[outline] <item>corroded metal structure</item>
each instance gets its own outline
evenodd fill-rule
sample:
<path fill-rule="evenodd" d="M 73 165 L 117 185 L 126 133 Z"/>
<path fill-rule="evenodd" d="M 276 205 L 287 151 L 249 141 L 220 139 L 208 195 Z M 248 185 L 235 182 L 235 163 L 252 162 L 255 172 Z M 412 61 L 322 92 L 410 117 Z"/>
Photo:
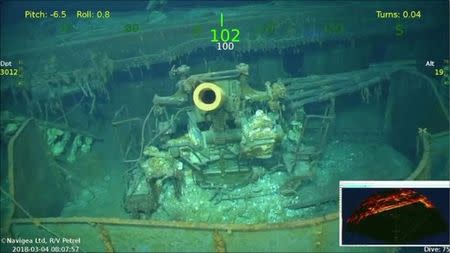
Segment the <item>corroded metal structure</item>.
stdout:
<path fill-rule="evenodd" d="M 169 62 L 211 46 L 210 37 L 210 29 L 217 26 L 217 13 L 195 10 L 198 13 L 181 11 L 169 13 L 165 16 L 152 18 L 151 13 L 146 18 L 140 13 L 130 13 L 125 17 L 112 15 L 110 19 L 84 24 L 79 22 L 71 28 L 69 32 L 60 33 L 56 22 L 52 36 L 43 37 L 33 24 L 23 24 L 7 26 L 2 31 L 1 41 L 2 45 L 2 58 L 20 59 L 24 67 L 24 76 L 23 87 L 16 87 L 16 80 L 8 80 L 1 86 L 2 90 L 12 88 L 18 93 L 23 89 L 29 91 L 34 100 L 39 101 L 53 99 L 77 92 L 93 99 L 96 93 L 108 96 L 106 87 L 113 72 L 129 72 L 133 69 L 149 69 L 153 64 Z M 376 12 L 379 8 L 379 3 L 351 2 L 322 4 L 286 2 L 278 2 L 252 6 L 245 6 L 222 10 L 231 14 L 226 26 L 237 27 L 246 32 L 241 35 L 241 41 L 235 48 L 233 53 L 237 58 L 241 53 L 271 50 L 283 50 L 289 48 L 331 41 L 358 41 L 395 33 L 395 24 L 381 20 L 376 18 Z M 416 3 L 396 2 L 383 4 L 383 9 L 420 9 L 424 13 L 436 13 L 421 20 L 405 20 L 404 25 L 410 34 L 437 30 L 433 25 L 441 15 L 437 15 L 435 3 Z M 140 29 L 132 33 L 123 31 L 123 25 L 131 20 L 140 23 Z M 13 38 L 7 34 L 16 34 Z"/>
<path fill-rule="evenodd" d="M 359 93 L 362 101 L 368 103 L 372 100 L 381 100 L 382 87 L 389 83 L 393 74 L 399 72 L 416 73 L 414 61 L 400 61 L 371 65 L 368 69 L 330 75 L 314 76 L 300 78 L 278 79 L 275 83 L 266 82 L 264 90 L 255 90 L 248 85 L 249 72 L 248 65 L 242 63 L 236 66 L 236 69 L 192 75 L 187 74 L 190 68 L 183 65 L 170 71 L 179 77 L 177 83 L 178 90 L 172 95 L 163 97 L 155 95 L 153 99 L 154 104 L 147 117 L 155 120 L 157 128 L 154 136 L 146 146 L 141 141 L 141 153 L 137 161 L 141 169 L 134 173 L 127 193 L 125 204 L 134 217 L 140 217 L 139 213 L 144 213 L 146 218 L 157 208 L 157 204 L 143 207 L 139 203 L 149 202 L 136 200 L 152 200 L 158 202 L 160 192 L 165 180 L 169 178 L 182 181 L 185 175 L 193 177 L 198 186 L 211 189 L 227 189 L 239 187 L 255 181 L 263 175 L 275 169 L 288 172 L 291 176 L 280 188 L 280 193 L 289 196 L 295 195 L 300 185 L 312 178 L 317 163 L 326 145 L 328 132 L 335 117 L 334 106 L 336 99 L 348 94 Z M 297 209 L 331 201 L 329 199 L 319 199 L 312 203 L 299 202 L 290 204 L 288 208 Z M 307 105 L 314 104 L 316 114 L 310 113 Z M 143 122 L 142 131 L 146 128 Z M 176 129 L 186 129 L 181 132 Z"/>
<path fill-rule="evenodd" d="M 30 215 L 26 218 L 10 218 L 6 223 L 12 227 L 6 228 L 2 232 L 20 233 L 23 237 L 52 237 L 81 238 L 81 243 L 75 245 L 81 251 L 157 251 L 208 251 L 219 250 L 236 251 L 244 249 L 256 251 L 296 251 L 300 249 L 319 252 L 329 251 L 362 252 L 372 252 L 370 248 L 339 248 L 337 240 L 338 229 L 338 212 L 321 217 L 304 220 L 300 219 L 283 223 L 269 224 L 218 224 L 163 221 L 110 218 L 81 217 L 65 218 L 35 218 Z M 426 133 L 419 133 L 419 139 L 423 153 L 419 164 L 408 179 L 426 179 L 421 175 L 425 175 L 429 172 L 430 152 L 430 135 Z M 279 244 L 268 239 L 273 237 L 282 238 Z M 14 191 L 9 190 L 8 198 L 15 199 Z M 12 179 L 14 167 L 9 167 L 9 174 Z M 23 208 L 11 202 L 11 208 Z M 12 148 L 15 143 L 13 138 L 11 144 Z M 17 186 L 23 182 L 16 182 Z M 167 242 L 160 244 L 161 240 Z M 376 248 L 373 252 L 379 252 Z"/>
<path fill-rule="evenodd" d="M 247 81 L 251 73 L 244 63 L 231 69 L 215 72 L 192 71 L 185 65 L 170 70 L 171 75 L 178 77 L 176 94 L 166 97 L 154 95 L 152 108 L 145 119 L 135 118 L 114 118 L 113 126 L 136 124 L 141 132 L 140 143 L 124 142 L 125 161 L 133 163 L 139 174 L 132 178 L 125 207 L 140 218 L 146 218 L 157 206 L 157 193 L 166 178 L 181 180 L 180 168 L 192 171 L 200 187 L 221 187 L 235 181 L 232 175 L 237 172 L 242 184 L 257 178 L 260 171 L 247 166 L 249 160 L 267 160 L 267 167 L 282 168 L 292 173 L 298 161 L 313 161 L 318 159 L 326 142 L 326 136 L 334 118 L 335 100 L 344 95 L 359 92 L 363 101 L 368 102 L 380 95 L 379 85 L 386 83 L 395 84 L 394 76 L 400 73 L 417 77 L 431 86 L 435 84 L 416 71 L 416 63 L 410 60 L 368 65 L 346 73 L 265 80 L 264 89 L 257 90 Z M 93 110 L 97 96 L 109 97 L 109 82 L 114 74 L 145 71 L 160 63 L 177 64 L 180 57 L 203 52 L 210 46 L 210 28 L 217 26 L 217 13 L 205 12 L 192 18 L 184 12 L 173 12 L 160 20 L 143 22 L 139 31 L 129 34 L 122 30 L 124 20 L 141 20 L 142 14 L 133 14 L 85 26 L 81 24 L 68 33 L 56 35 L 51 39 L 26 32 L 29 27 L 25 25 L 6 27 L 1 33 L 27 34 L 25 40 L 1 35 L 2 56 L 22 60 L 25 68 L 23 87 L 11 80 L 2 82 L 1 89 L 23 96 L 29 106 L 41 108 L 41 104 L 62 109 L 61 98 L 70 94 L 81 94 L 91 100 Z M 14 151 L 22 146 L 15 137 L 10 142 L 8 175 L 13 187 L 4 193 L 11 201 L 11 211 L 1 232 L 33 237 L 80 237 L 82 242 L 79 246 L 86 251 L 219 251 L 236 251 L 244 249 L 259 251 L 285 251 L 303 249 L 307 251 L 363 251 L 359 248 L 338 248 L 338 212 L 334 211 L 323 216 L 271 224 L 219 224 L 96 217 L 38 218 L 26 210 L 28 206 L 37 206 L 33 200 L 21 199 L 14 188 L 27 185 L 26 179 L 14 177 L 14 172 L 25 169 L 16 167 L 14 161 L 22 158 Z M 238 26 L 244 33 L 232 53 L 237 59 L 244 54 L 276 50 L 280 51 L 311 45 L 323 46 L 332 41 L 344 41 L 353 45 L 395 33 L 395 24 L 376 19 L 379 3 L 331 3 L 327 6 L 307 2 L 300 8 L 289 1 L 255 6 L 246 6 L 230 9 L 229 27 Z M 420 131 L 417 140 L 421 158 L 407 180 L 429 179 L 431 167 L 431 146 L 429 132 Z M 429 15 L 420 22 L 408 19 L 403 22 L 411 35 L 437 30 L 436 21 L 441 15 Z M 418 7 L 425 13 L 433 13 L 436 9 L 435 2 L 419 3 L 383 3 L 383 8 L 409 9 Z M 395 103 L 398 98 L 392 95 L 388 99 L 385 116 L 385 131 L 400 131 L 394 127 Z M 293 177 L 282 190 L 285 195 L 294 193 L 300 181 L 305 180 L 303 175 Z M 295 144 L 288 152 L 293 155 L 287 160 L 278 149 L 284 138 Z M 156 131 L 150 140 L 145 139 L 145 126 L 150 120 L 155 126 Z M 442 113 L 448 121 L 448 110 L 437 93 L 433 95 Z M 287 208 L 300 208 L 317 205 L 326 199 L 311 203 L 297 202 Z M 311 104 L 321 107 L 320 113 L 310 113 L 306 107 Z M 129 159 L 130 149 L 137 150 L 138 159 Z M 212 109 L 203 106 L 222 98 Z M 22 217 L 14 217 L 14 209 L 21 209 Z M 39 192 L 39 187 L 30 186 L 29 192 Z M 247 116 L 248 122 L 242 122 L 240 114 Z M 18 130 L 17 136 L 22 134 L 25 125 Z M 280 158 L 268 161 L 269 156 Z M 127 137 L 135 130 L 130 128 Z M 250 104 L 260 110 L 250 109 Z M 343 29 L 335 30 L 336 25 Z"/>

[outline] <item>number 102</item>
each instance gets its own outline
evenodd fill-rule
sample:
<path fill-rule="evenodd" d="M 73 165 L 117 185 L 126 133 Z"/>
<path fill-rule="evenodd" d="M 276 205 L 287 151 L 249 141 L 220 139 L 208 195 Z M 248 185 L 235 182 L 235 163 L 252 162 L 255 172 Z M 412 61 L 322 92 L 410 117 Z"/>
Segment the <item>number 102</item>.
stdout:
<path fill-rule="evenodd" d="M 222 42 L 226 42 L 230 41 L 230 37 L 232 36 L 231 41 L 232 42 L 239 42 L 239 37 L 240 33 L 239 29 L 231 29 L 231 33 L 230 30 L 225 28 L 220 30 L 220 41 Z M 211 42 L 219 42 L 218 35 L 218 33 L 216 29 L 211 29 L 211 31 L 213 36 L 211 40 Z M 230 34 L 234 33 L 233 35 Z"/>

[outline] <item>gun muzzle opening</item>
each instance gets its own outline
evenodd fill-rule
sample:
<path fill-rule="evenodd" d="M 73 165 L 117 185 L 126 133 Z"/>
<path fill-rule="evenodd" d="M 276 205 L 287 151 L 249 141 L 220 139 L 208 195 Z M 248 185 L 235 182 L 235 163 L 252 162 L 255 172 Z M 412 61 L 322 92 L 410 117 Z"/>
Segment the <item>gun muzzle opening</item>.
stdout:
<path fill-rule="evenodd" d="M 206 104 L 213 104 L 216 99 L 216 94 L 213 90 L 207 89 L 208 90 L 203 90 L 200 94 L 200 99 Z"/>
<path fill-rule="evenodd" d="M 223 103 L 225 98 L 223 92 L 222 88 L 217 85 L 213 83 L 202 83 L 195 88 L 193 95 L 193 101 L 197 108 L 203 111 L 212 111 L 220 107 Z"/>

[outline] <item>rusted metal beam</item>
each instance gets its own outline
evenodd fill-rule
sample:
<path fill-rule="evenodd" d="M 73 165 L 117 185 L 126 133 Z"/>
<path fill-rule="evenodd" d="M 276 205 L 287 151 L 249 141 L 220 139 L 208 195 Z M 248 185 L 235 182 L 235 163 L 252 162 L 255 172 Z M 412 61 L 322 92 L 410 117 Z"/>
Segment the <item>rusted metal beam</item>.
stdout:
<path fill-rule="evenodd" d="M 13 160 L 14 153 L 13 151 L 15 142 L 27 125 L 31 122 L 32 118 L 29 118 L 23 122 L 12 138 L 8 141 L 8 172 L 7 176 L 9 188 L 8 186 L 8 193 L 12 200 L 14 200 L 15 195 L 15 191 L 14 168 L 14 158 Z M 2 233 L 9 233 L 11 224 L 12 217 L 14 216 L 15 210 L 15 205 L 13 201 L 11 201 L 6 216 L 5 214 L 5 219 L 3 223 L 2 229 Z"/>
<path fill-rule="evenodd" d="M 419 130 L 419 139 L 422 145 L 422 156 L 420 161 L 416 169 L 406 180 L 424 180 L 428 179 L 430 175 L 431 165 L 431 136 L 428 132 Z"/>
<path fill-rule="evenodd" d="M 61 217 L 47 218 L 35 218 L 36 221 L 26 218 L 14 219 L 12 220 L 12 224 L 29 224 L 34 222 L 38 222 L 44 224 L 94 224 L 115 225 L 132 226 L 155 227 L 165 228 L 182 229 L 204 230 L 233 231 L 260 231 L 282 229 L 288 229 L 311 226 L 324 222 L 337 219 L 338 217 L 338 212 L 306 220 L 295 220 L 286 222 L 278 223 L 245 224 L 222 224 L 200 223 L 191 222 L 171 221 L 149 220 L 126 219 L 114 218 L 81 217 L 75 217 L 65 218 Z"/>

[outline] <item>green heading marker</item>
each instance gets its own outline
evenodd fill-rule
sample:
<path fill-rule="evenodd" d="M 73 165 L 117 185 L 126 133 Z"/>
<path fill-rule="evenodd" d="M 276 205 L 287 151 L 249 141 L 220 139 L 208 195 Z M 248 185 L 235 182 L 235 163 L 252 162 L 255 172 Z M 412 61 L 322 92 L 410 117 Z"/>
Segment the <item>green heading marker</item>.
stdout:
<path fill-rule="evenodd" d="M 214 28 L 210 30 L 212 34 L 212 37 L 211 42 L 217 43 L 218 50 L 233 50 L 234 48 L 234 44 L 232 43 L 236 43 L 240 41 L 239 39 L 240 31 L 238 28 L 231 28 L 233 29 L 224 28 L 224 16 L 222 12 L 220 14 L 220 28 L 218 29 Z"/>

